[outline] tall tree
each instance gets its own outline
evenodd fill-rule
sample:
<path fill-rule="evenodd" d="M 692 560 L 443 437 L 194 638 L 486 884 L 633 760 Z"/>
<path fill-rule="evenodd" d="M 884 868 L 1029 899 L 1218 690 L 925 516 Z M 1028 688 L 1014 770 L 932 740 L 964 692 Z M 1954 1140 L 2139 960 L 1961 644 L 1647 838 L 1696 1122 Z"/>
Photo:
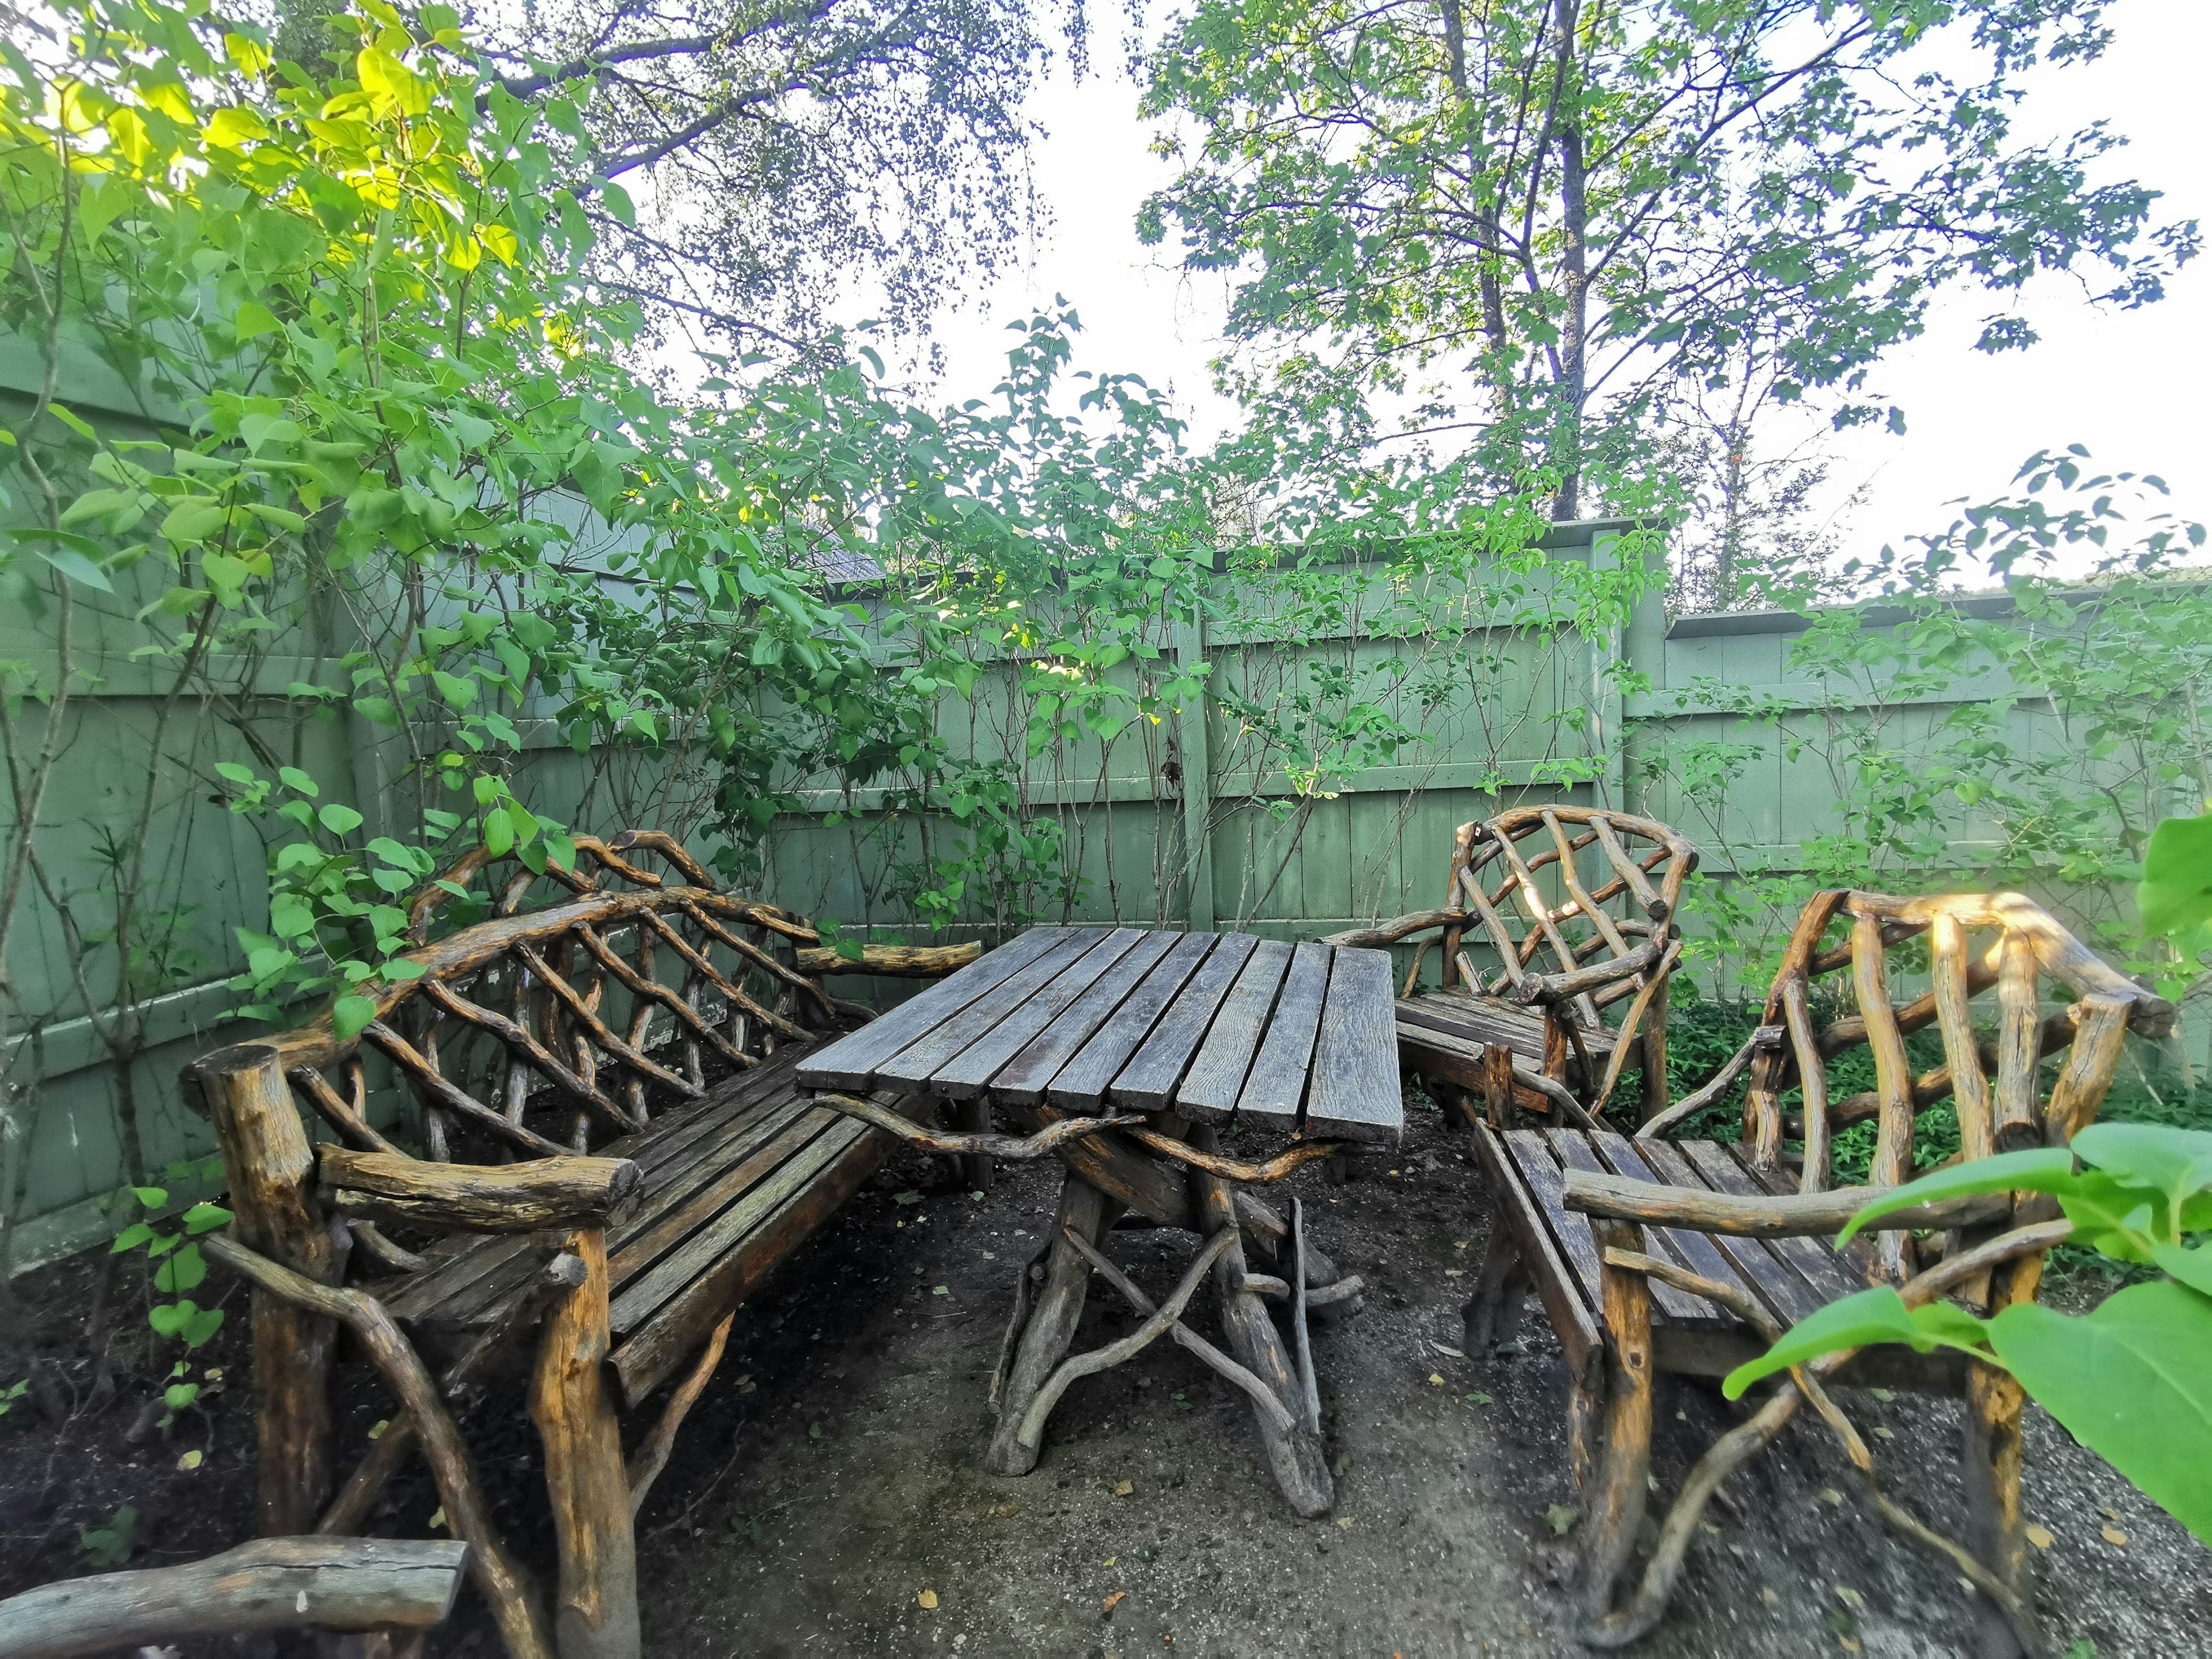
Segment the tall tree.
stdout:
<path fill-rule="evenodd" d="M 1676 388 L 1751 378 L 1779 401 L 1828 392 L 1839 423 L 1880 418 L 1864 382 L 1881 351 L 1921 331 L 1933 296 L 1951 283 L 1977 283 L 1994 297 L 1979 348 L 2018 349 L 2036 338 L 2015 299 L 2040 270 L 2101 271 L 2091 292 L 2126 307 L 2158 299 L 2166 274 L 2197 249 L 2195 222 L 2153 225 L 2154 192 L 2135 182 L 2094 182 L 2091 165 L 2124 141 L 2100 123 L 2054 143 L 2023 141 L 2013 129 L 2025 70 L 2094 59 L 2111 39 L 2098 0 L 1200 0 L 1152 59 L 1146 112 L 1183 118 L 1170 145 L 1183 171 L 1145 207 L 1139 231 L 1154 242 L 1178 232 L 1187 267 L 1235 271 L 1231 335 L 1279 349 L 1231 366 L 1247 386 L 1340 399 L 1346 385 L 1396 392 L 1439 372 L 1471 374 L 1492 456 L 1552 471 L 1557 516 L 1573 517 Z"/>
<path fill-rule="evenodd" d="M 1020 161 L 1035 128 L 1021 107 L 1030 85 L 1056 49 L 1082 63 L 1085 33 L 1079 0 L 526 0 L 489 6 L 471 18 L 471 45 L 489 52 L 507 95 L 545 106 L 554 160 L 597 234 L 593 271 L 608 291 L 629 294 L 660 322 L 678 315 L 738 349 L 811 347 L 838 301 L 868 303 L 887 319 L 911 325 L 924 319 L 973 276 L 988 276 L 1018 254 L 1021 238 L 1008 232 L 1037 211 Z M 328 32 L 306 0 L 280 0 L 279 57 L 321 58 Z"/>

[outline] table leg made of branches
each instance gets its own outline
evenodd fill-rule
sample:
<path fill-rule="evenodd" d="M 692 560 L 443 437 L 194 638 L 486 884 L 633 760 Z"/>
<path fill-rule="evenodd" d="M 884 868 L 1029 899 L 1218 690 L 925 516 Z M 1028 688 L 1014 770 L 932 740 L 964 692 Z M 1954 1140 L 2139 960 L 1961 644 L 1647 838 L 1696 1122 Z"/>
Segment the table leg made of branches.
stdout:
<path fill-rule="evenodd" d="M 989 1395 L 996 1424 L 984 1462 L 993 1474 L 1025 1475 L 1039 1462 L 1050 1413 L 1075 1382 L 1127 1362 L 1164 1336 L 1239 1389 L 1249 1401 L 1270 1472 L 1293 1511 L 1308 1519 L 1326 1514 L 1334 1504 L 1334 1484 L 1325 1459 L 1312 1338 L 1313 1315 L 1357 1311 L 1364 1283 L 1341 1272 L 1309 1238 L 1303 1204 L 1294 1198 L 1285 1216 L 1252 1191 L 1343 1149 L 1340 1142 L 1307 1141 L 1263 1164 L 1223 1157 L 1214 1131 L 1172 1114 L 1102 1119 L 1065 1115 L 1046 1108 L 998 1107 L 1030 1133 L 938 1133 L 857 1098 L 820 1097 L 933 1152 L 1020 1160 L 1053 1154 L 1064 1164 L 1064 1181 L 1048 1243 L 1020 1267 Z M 1127 1214 L 1195 1235 L 1199 1246 L 1173 1291 L 1158 1304 L 1108 1258 L 1104 1247 L 1117 1222 Z M 1094 1274 L 1141 1322 L 1120 1339 L 1080 1354 L 1071 1352 Z M 1219 1343 L 1194 1328 L 1188 1316 L 1209 1280 L 1221 1316 Z"/>

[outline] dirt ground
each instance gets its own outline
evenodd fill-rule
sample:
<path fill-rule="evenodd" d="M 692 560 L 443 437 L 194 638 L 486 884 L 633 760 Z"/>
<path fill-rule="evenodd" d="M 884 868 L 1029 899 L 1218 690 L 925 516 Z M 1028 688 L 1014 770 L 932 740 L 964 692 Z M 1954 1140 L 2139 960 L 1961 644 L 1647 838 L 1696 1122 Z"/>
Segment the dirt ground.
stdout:
<path fill-rule="evenodd" d="M 1540 1310 L 1525 1314 L 1512 1354 L 1463 1358 L 1459 1310 L 1480 1264 L 1492 1217 L 1466 1146 L 1419 1111 L 1400 1152 L 1366 1156 L 1341 1186 L 1310 1170 L 1285 1185 L 1305 1198 L 1316 1243 L 1370 1285 L 1364 1312 L 1316 1331 L 1317 1364 L 1339 1504 L 1322 1522 L 1297 1521 L 1267 1479 L 1243 1399 L 1170 1342 L 1073 1389 L 1054 1413 L 1038 1469 L 1020 1480 L 985 1475 L 986 1393 L 1018 1268 L 1043 1241 L 1057 1194 L 1057 1164 L 1007 1167 L 980 1202 L 938 1162 L 902 1159 L 858 1197 L 740 1315 L 727 1356 L 639 1519 L 646 1648 L 653 1655 L 1404 1656 L 1578 1654 L 1558 1577 L 1571 1544 L 1551 1524 L 1568 1504 L 1562 1362 Z M 1656 1656 L 1859 1654 L 1918 1659 L 1970 1652 L 1971 1599 L 1959 1582 L 1873 1521 L 1831 1438 L 1796 1425 L 1711 1510 L 1667 1623 L 1634 1651 Z M 89 1568 L 80 1539 L 126 1502 L 140 1510 L 134 1565 L 204 1554 L 247 1534 L 250 1434 L 240 1389 L 134 1447 L 124 1437 L 152 1383 L 131 1384 L 103 1407 L 67 1398 L 84 1380 L 69 1322 L 52 1316 L 20 1324 L 0 1361 L 21 1376 L 27 1336 L 46 1353 L 49 1416 L 24 1401 L 0 1424 L 0 1593 Z M 2039 1413 L 2029 1431 L 2027 1513 L 2051 1539 L 2034 1563 L 2054 1655 L 2165 1659 L 2212 1652 L 2212 1559 L 2183 1529 Z M 1896 1491 L 1938 1528 L 1960 1528 L 1954 1403 L 1844 1395 Z M 471 1430 L 510 1539 L 536 1562 L 551 1559 L 530 1427 L 512 1389 L 495 1394 Z M 1662 1382 L 1656 1468 L 1662 1495 L 1734 1415 L 1713 1389 Z M 1195 1241 L 1175 1231 L 1124 1231 L 1109 1251 L 1155 1297 L 1172 1285 Z M 437 1502 L 421 1477 L 393 1486 L 376 1529 L 420 1535 Z M 496 1652 L 488 1620 L 472 1598 L 428 1645 L 431 1655 Z M 1094 1288 L 1077 1346 L 1112 1340 L 1133 1322 Z M 387 1408 L 367 1390 L 349 1402 L 344 1433 L 357 1437 Z M 242 1380 L 241 1328 L 219 1337 L 209 1360 Z M 65 1297 L 82 1262 L 52 1278 L 40 1301 Z M 199 1468 L 179 1471 L 181 1448 L 204 1450 Z"/>

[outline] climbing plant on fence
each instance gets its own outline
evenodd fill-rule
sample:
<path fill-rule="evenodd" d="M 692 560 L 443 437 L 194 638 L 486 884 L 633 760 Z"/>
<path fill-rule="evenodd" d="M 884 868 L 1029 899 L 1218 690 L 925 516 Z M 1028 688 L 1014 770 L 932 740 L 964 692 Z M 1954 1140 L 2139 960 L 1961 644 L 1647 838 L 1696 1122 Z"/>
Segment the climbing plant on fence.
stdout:
<path fill-rule="evenodd" d="M 1684 824 L 1736 876 L 1698 888 L 1711 961 L 1722 938 L 1745 986 L 1762 983 L 1805 896 L 1817 887 L 1860 885 L 1914 892 L 1943 885 L 2027 887 L 2048 898 L 2130 971 L 2156 975 L 2179 997 L 2205 981 L 2197 953 L 2140 928 L 2132 891 L 2154 830 L 2163 818 L 2212 805 L 2212 588 L 2200 563 L 2205 528 L 2163 514 L 2158 479 L 2096 471 L 2079 450 L 2036 455 L 2021 470 L 2023 494 L 1968 511 L 1947 529 L 1863 570 L 1875 603 L 1817 612 L 1790 650 L 1790 667 L 1820 688 L 1803 696 L 1751 696 L 1706 680 L 1680 690 L 1680 701 L 1737 709 L 1742 725 L 1726 738 L 1667 739 L 1654 745 L 1647 766 L 1672 781 L 1700 821 Z M 1776 751 L 1826 769 L 1840 821 L 1768 854 L 1736 846 L 1726 804 L 1752 765 Z M 2010 603 L 1993 615 L 1959 589 L 1985 572 L 1997 576 Z"/>

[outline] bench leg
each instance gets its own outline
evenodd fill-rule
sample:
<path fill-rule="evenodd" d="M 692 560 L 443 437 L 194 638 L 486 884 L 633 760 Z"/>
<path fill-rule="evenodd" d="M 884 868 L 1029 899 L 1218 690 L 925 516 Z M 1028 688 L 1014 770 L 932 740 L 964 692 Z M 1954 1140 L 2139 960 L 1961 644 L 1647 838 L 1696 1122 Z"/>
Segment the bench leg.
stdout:
<path fill-rule="evenodd" d="M 1485 1046 L 1482 1057 L 1486 1115 L 1488 1126 L 1494 1130 L 1504 1130 L 1511 1122 L 1515 1101 L 1511 1050 L 1505 1044 L 1493 1042 Z"/>
<path fill-rule="evenodd" d="M 1487 1353 L 1496 1342 L 1510 1334 L 1516 1322 L 1521 1304 L 1529 1281 L 1525 1262 L 1517 1238 L 1502 1215 L 1493 1224 L 1492 1240 L 1481 1268 L 1474 1291 L 1463 1310 L 1466 1347 L 1469 1357 L 1478 1358 Z"/>
<path fill-rule="evenodd" d="M 1584 1537 L 1580 1593 L 1586 1618 L 1602 1619 L 1610 1610 L 1613 1587 L 1628 1564 L 1644 1516 L 1648 1494 L 1652 1419 L 1653 1372 L 1648 1282 L 1642 1273 L 1601 1265 L 1601 1279 L 1608 1350 L 1604 1365 L 1603 1440 L 1595 1480 L 1585 1489 Z M 1611 1248 L 1641 1251 L 1641 1231 L 1630 1223 L 1591 1218 L 1600 1254 Z"/>
<path fill-rule="evenodd" d="M 555 1633 L 559 1659 L 639 1659 L 641 1650 L 631 1508 L 614 1398 L 603 1374 L 609 1349 L 608 1275 L 604 1231 L 595 1229 L 574 1233 L 565 1247 L 586 1264 L 586 1281 L 556 1302 L 548 1314 L 531 1406 L 544 1443 L 547 1482 L 560 1555 Z"/>
<path fill-rule="evenodd" d="M 337 1284 L 342 1264 L 314 1196 L 315 1159 L 276 1049 L 264 1044 L 242 1044 L 205 1057 L 192 1070 L 218 1135 L 240 1239 L 319 1284 Z M 250 1297 L 257 1444 L 258 1529 L 264 1537 L 310 1532 L 332 1486 L 331 1384 L 336 1329 L 331 1321 L 256 1287 Z"/>
<path fill-rule="evenodd" d="M 1117 1210 L 1099 1189 L 1070 1170 L 1066 1176 L 1054 1225 L 1045 1279 L 1021 1335 L 1000 1398 L 998 1419 L 984 1463 L 988 1472 L 1004 1475 L 1024 1475 L 1035 1468 L 1041 1448 L 1024 1447 L 1018 1437 L 1018 1429 L 1033 1398 L 1069 1352 L 1083 1310 L 1091 1267 L 1063 1236 L 1071 1230 L 1093 1243 L 1102 1241 Z"/>
<path fill-rule="evenodd" d="M 1317 1430 L 1306 1425 L 1304 1388 L 1284 1342 L 1260 1297 L 1243 1287 L 1249 1271 L 1241 1233 L 1215 1262 L 1215 1282 L 1221 1298 L 1224 1328 L 1233 1356 L 1267 1383 L 1293 1416 L 1294 1426 L 1286 1433 L 1262 1416 L 1255 1420 L 1276 1482 L 1294 1512 L 1308 1519 L 1326 1514 L 1334 1504 L 1334 1487 Z M 1210 1237 L 1223 1228 L 1238 1228 L 1233 1189 L 1218 1177 L 1193 1170 L 1192 1186 L 1201 1212 L 1202 1231 Z M 1218 1149 L 1218 1137 L 1209 1127 L 1193 1131 L 1191 1143 L 1205 1152 Z"/>

